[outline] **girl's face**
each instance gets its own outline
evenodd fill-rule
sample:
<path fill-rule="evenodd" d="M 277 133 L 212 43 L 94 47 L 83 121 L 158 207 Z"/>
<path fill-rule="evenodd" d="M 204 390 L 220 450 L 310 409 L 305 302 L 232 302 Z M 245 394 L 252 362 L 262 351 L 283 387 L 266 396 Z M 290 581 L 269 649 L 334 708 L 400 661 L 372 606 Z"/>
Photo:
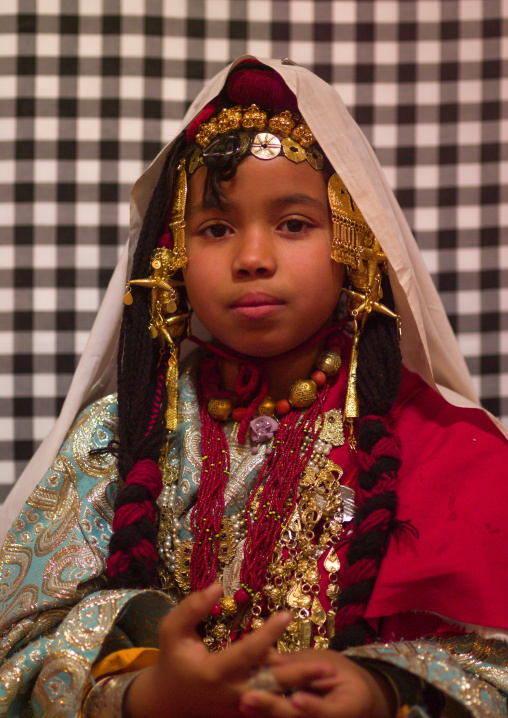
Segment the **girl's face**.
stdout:
<path fill-rule="evenodd" d="M 332 229 L 325 177 L 306 162 L 296 164 L 282 157 L 267 161 L 248 156 L 239 166 L 235 178 L 221 184 L 225 197 L 223 210 L 203 205 L 203 187 L 207 170 L 201 168 L 190 178 L 186 217 L 186 239 L 188 262 L 184 274 L 188 295 L 193 309 L 215 339 L 234 350 L 250 356 L 273 357 L 296 347 L 308 339 L 329 322 L 337 303 L 344 276 L 344 268 L 330 258 Z"/>

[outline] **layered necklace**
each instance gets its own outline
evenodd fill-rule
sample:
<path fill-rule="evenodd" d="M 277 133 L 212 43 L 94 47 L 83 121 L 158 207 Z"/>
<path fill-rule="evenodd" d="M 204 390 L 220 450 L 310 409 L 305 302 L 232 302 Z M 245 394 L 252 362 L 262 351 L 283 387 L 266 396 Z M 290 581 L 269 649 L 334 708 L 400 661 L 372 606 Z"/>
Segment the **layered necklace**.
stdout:
<path fill-rule="evenodd" d="M 199 388 L 202 462 L 197 500 L 187 520 L 194 539 L 181 541 L 182 518 L 177 505 L 178 466 L 164 467 L 165 486 L 160 498 L 161 520 L 159 547 L 164 587 L 178 600 L 191 590 L 198 590 L 219 579 L 224 584 L 224 596 L 212 610 L 205 624 L 205 641 L 211 649 L 222 649 L 239 631 L 256 629 L 263 621 L 262 614 L 286 607 L 292 611 L 294 620 L 279 642 L 279 650 L 288 650 L 311 646 L 326 648 L 333 633 L 337 594 L 338 561 L 334 548 L 343 532 L 343 517 L 352 517 L 353 491 L 340 485 L 342 470 L 328 458 L 332 448 L 344 444 L 341 414 L 338 410 L 323 411 L 330 380 L 340 369 L 340 341 L 319 355 L 311 379 L 298 381 L 291 387 L 287 402 L 274 403 L 268 397 L 261 377 L 250 388 L 251 397 L 244 391 L 236 407 L 230 397 L 217 395 L 218 362 L 215 355 L 202 361 Z M 259 470 L 255 484 L 243 511 L 225 515 L 225 493 L 231 471 L 230 450 L 224 429 L 229 428 L 229 440 L 244 444 L 246 418 L 252 453 L 262 452 L 256 462 Z M 326 590 L 328 611 L 322 605 L 318 561 L 322 558 L 328 579 Z"/>

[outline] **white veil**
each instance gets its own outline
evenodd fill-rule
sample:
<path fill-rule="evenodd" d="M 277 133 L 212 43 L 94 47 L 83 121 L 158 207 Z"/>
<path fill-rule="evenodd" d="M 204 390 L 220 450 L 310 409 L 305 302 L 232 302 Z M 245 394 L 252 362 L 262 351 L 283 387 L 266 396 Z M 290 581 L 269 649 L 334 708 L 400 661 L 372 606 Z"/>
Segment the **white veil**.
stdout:
<path fill-rule="evenodd" d="M 391 283 L 398 311 L 402 320 L 402 353 L 405 366 L 418 374 L 453 404 L 460 406 L 480 406 L 467 368 L 441 302 L 406 221 L 368 142 L 334 89 L 305 68 L 279 61 L 261 59 L 277 71 L 297 97 L 299 109 L 323 150 L 352 195 L 387 256 Z M 126 280 L 130 272 L 130 263 L 138 238 L 143 218 L 167 152 L 167 146 L 133 186 L 130 205 L 131 216 L 129 241 L 120 258 L 97 316 L 60 415 L 51 432 L 41 445 L 15 485 L 0 511 L 0 542 L 30 493 L 52 463 L 77 413 L 92 401 L 114 390 L 116 386 L 116 354 Z M 189 109 L 181 127 L 186 126 L 205 104 L 219 93 L 231 67 L 250 56 L 243 56 L 215 76 L 204 88 Z M 508 437 L 508 430 L 492 417 L 499 429 Z"/>

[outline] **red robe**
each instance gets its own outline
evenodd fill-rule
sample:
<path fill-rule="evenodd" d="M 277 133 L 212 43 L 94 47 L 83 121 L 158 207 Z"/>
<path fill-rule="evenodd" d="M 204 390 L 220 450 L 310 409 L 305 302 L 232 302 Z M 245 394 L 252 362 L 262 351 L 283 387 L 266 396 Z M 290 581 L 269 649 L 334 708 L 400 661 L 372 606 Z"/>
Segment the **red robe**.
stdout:
<path fill-rule="evenodd" d="M 450 623 L 472 624 L 508 630 L 508 443 L 482 410 L 452 406 L 417 375 L 404 369 L 399 395 L 387 418 L 401 440 L 402 462 L 398 475 L 398 520 L 409 520 L 419 535 L 405 531 L 390 540 L 365 616 L 373 621 L 383 618 L 380 628 L 385 640 L 410 639 L 438 631 L 443 622 L 430 615 L 406 613 L 422 611 L 446 617 Z M 330 458 L 344 469 L 344 482 L 355 484 L 355 462 L 346 445 L 331 452 Z M 343 406 L 346 376 L 342 371 L 339 379 L 330 390 L 325 409 Z"/>

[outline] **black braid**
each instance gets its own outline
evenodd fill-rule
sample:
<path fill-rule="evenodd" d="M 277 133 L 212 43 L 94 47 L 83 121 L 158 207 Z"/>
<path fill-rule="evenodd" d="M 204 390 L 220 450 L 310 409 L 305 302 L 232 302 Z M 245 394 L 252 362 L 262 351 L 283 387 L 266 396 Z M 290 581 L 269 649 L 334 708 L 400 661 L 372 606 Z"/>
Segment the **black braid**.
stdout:
<path fill-rule="evenodd" d="M 361 336 L 358 349 L 357 388 L 360 412 L 359 450 L 371 455 L 379 440 L 388 435 L 385 421 L 371 417 L 384 417 L 390 410 L 399 392 L 402 372 L 402 359 L 400 351 L 395 320 L 380 314 L 370 314 Z M 394 490 L 386 490 L 379 494 L 369 496 L 380 480 L 385 482 L 388 477 L 393 486 L 401 461 L 391 456 L 380 456 L 368 471 L 360 471 L 358 479 L 362 495 L 367 494 L 355 517 L 355 527 L 359 527 L 372 513 L 381 509 L 388 511 L 390 518 L 387 525 L 364 533 L 355 531 L 347 553 L 348 568 L 358 561 L 374 559 L 378 568 L 385 554 L 392 533 L 402 528 L 395 518 L 397 507 L 397 496 Z M 370 642 L 375 639 L 375 634 L 365 619 L 361 618 L 341 628 L 329 645 L 337 650 Z M 368 578 L 346 586 L 339 597 L 338 611 L 348 611 L 348 607 L 366 607 L 375 585 L 375 578 Z M 387 281 L 383 285 L 385 303 L 393 306 L 390 287 Z"/>
<path fill-rule="evenodd" d="M 157 422 L 152 432 L 146 435 L 154 400 L 155 383 L 160 354 L 159 341 L 152 339 L 148 331 L 150 319 L 149 309 L 150 293 L 144 288 L 132 285 L 133 304 L 125 308 L 120 337 L 118 360 L 119 447 L 119 471 L 124 479 L 136 462 L 147 457 L 157 461 L 164 436 L 164 426 L 162 421 Z M 134 258 L 131 279 L 145 278 L 149 275 L 151 254 L 164 230 L 171 199 L 178 161 L 185 141 L 185 134 L 183 131 L 170 148 L 161 174 L 152 196 L 143 224 Z"/>
<path fill-rule="evenodd" d="M 357 387 L 360 411 L 360 417 L 369 415 L 385 416 L 391 407 L 399 391 L 402 372 L 402 362 L 397 333 L 396 320 L 383 315 L 377 314 L 368 319 L 360 339 L 358 351 L 358 367 L 357 372 L 358 380 Z M 369 441 L 366 434 L 364 440 Z M 374 426 L 370 431 L 375 431 Z M 379 439 L 373 439 L 374 443 Z"/>
<path fill-rule="evenodd" d="M 119 444 L 114 447 L 118 454 L 119 473 L 124 480 L 135 464 L 144 459 L 158 460 L 165 435 L 164 414 L 167 398 L 162 386 L 162 400 L 152 429 L 148 431 L 155 402 L 155 393 L 158 367 L 162 358 L 159 341 L 152 339 L 148 330 L 150 319 L 149 307 L 150 293 L 145 289 L 131 284 L 133 304 L 125 307 L 119 341 L 118 370 Z M 160 177 L 154 190 L 144 220 L 134 258 L 131 279 L 145 278 L 149 275 L 151 255 L 165 229 L 179 158 L 186 141 L 185 130 L 175 140 L 169 150 Z M 109 587 L 147 587 L 154 584 L 154 572 L 141 561 L 127 552 L 144 539 L 156 546 L 156 527 L 146 515 L 134 524 L 120 528 L 112 535 L 109 546 L 110 556 L 124 550 L 129 559 L 128 567 L 109 580 Z M 155 499 L 145 487 L 134 484 L 120 488 L 115 501 L 115 511 L 125 504 L 150 501 L 155 507 Z"/>

